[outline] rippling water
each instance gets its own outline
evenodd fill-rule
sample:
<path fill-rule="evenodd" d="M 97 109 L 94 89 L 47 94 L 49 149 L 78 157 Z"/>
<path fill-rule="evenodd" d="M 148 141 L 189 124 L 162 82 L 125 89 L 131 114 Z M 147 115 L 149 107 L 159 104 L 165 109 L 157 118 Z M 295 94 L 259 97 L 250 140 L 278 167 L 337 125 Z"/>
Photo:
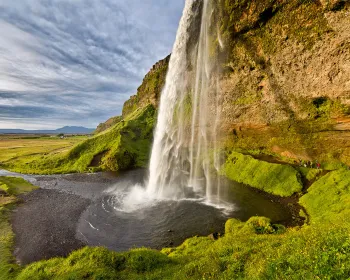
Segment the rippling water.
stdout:
<path fill-rule="evenodd" d="M 196 235 L 208 235 L 214 232 L 223 232 L 225 222 L 228 218 L 233 217 L 245 220 L 256 215 L 269 217 L 275 222 L 282 222 L 291 218 L 290 214 L 280 205 L 272 203 L 269 199 L 240 184 L 223 179 L 223 183 L 220 189 L 222 201 L 218 202 L 214 205 L 209 204 L 194 193 L 189 193 L 186 199 L 176 201 L 168 200 L 153 200 L 147 196 L 143 186 L 145 179 L 145 170 L 135 170 L 116 176 L 111 173 L 34 176 L 23 175 L 24 178 L 45 189 L 54 189 L 68 193 L 72 193 L 90 199 L 91 204 L 80 217 L 76 232 L 77 237 L 91 246 L 105 246 L 112 250 L 121 251 L 131 248 L 144 246 L 158 249 L 167 246 L 175 246 L 181 244 L 186 238 Z M 15 173 L 0 171 L 0 175 L 13 175 L 22 176 Z"/>

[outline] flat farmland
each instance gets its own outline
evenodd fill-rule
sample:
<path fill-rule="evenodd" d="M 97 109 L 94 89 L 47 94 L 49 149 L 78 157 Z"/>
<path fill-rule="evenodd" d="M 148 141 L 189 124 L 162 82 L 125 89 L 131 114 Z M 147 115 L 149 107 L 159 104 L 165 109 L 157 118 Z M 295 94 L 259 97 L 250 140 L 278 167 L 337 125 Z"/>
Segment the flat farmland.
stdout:
<path fill-rule="evenodd" d="M 76 144 L 88 138 L 87 136 L 73 136 L 62 139 L 58 137 L 45 137 L 33 135 L 0 135 L 0 164 L 5 164 L 16 161 L 24 161 L 24 160 L 28 162 L 39 158 L 44 155 L 62 153 L 68 150 Z"/>

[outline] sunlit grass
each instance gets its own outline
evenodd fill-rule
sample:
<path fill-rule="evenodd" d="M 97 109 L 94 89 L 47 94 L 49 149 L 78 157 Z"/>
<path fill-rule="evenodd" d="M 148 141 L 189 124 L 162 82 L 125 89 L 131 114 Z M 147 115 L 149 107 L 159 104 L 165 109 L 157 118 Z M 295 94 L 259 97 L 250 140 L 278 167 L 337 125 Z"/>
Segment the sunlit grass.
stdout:
<path fill-rule="evenodd" d="M 13 162 L 21 162 L 25 163 L 30 162 L 34 160 L 40 159 L 42 156 L 55 154 L 63 152 L 67 149 L 72 147 L 76 144 L 88 138 L 84 136 L 74 137 L 70 137 L 62 139 L 55 137 L 47 137 L 32 139 L 28 139 L 24 137 L 20 138 L 12 138 L 3 134 L 0 138 L 0 161 L 3 165 L 7 164 L 11 164 Z"/>

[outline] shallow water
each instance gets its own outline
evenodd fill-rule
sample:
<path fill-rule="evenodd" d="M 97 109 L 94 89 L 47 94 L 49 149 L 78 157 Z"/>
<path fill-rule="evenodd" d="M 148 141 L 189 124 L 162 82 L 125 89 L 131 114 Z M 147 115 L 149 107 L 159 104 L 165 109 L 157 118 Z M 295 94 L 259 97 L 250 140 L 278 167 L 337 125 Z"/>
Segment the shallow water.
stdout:
<path fill-rule="evenodd" d="M 78 195 L 89 199 L 91 203 L 81 216 L 76 231 L 77 238 L 92 246 L 104 246 L 112 250 L 121 251 L 131 248 L 144 246 L 157 249 L 168 246 L 175 246 L 181 244 L 186 238 L 197 235 L 208 235 L 214 232 L 223 232 L 225 222 L 228 218 L 233 217 L 244 220 L 256 215 L 270 217 L 275 223 L 290 220 L 291 216 L 281 205 L 273 203 L 269 199 L 247 187 L 237 183 L 223 179 L 220 197 L 225 197 L 224 201 L 220 201 L 220 207 L 211 205 L 195 194 L 191 194 L 191 198 L 178 201 L 159 201 L 144 199 L 145 192 L 141 186 L 144 185 L 145 170 L 135 170 L 117 176 L 111 173 L 34 176 L 25 175 L 21 176 L 44 189 L 53 189 Z M 0 175 L 19 175 L 0 170 Z M 126 196 L 131 201 L 139 201 L 139 203 L 129 203 L 125 206 Z M 139 187 L 135 188 L 138 183 Z"/>

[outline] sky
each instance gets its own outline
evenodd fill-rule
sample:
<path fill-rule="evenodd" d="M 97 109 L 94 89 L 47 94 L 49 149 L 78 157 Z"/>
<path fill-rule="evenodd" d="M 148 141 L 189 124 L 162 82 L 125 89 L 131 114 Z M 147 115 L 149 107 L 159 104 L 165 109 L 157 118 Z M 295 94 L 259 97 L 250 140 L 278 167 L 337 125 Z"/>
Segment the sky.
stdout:
<path fill-rule="evenodd" d="M 184 5 L 184 0 L 14 0 L 0 0 L 0 128 L 33 129 L 53 129 L 68 125 L 93 128 L 113 116 L 121 114 L 123 104 L 137 89 L 141 84 L 144 76 L 155 63 L 170 54 Z"/>

